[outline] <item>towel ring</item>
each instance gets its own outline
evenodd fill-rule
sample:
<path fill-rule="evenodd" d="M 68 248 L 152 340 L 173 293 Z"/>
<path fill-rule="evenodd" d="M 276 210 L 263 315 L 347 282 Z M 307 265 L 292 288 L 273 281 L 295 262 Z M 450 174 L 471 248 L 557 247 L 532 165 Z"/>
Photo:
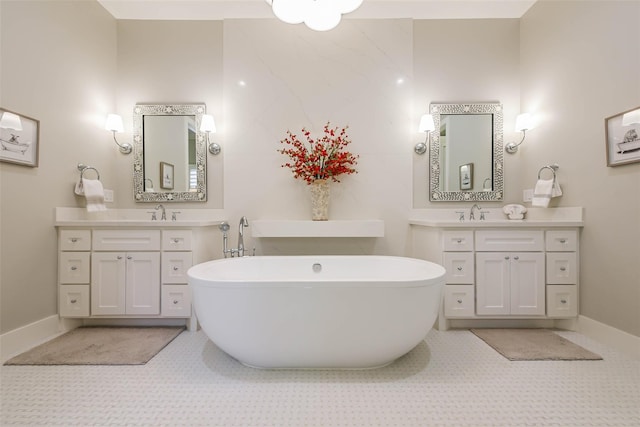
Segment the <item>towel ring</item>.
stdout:
<path fill-rule="evenodd" d="M 553 165 L 546 165 L 541 168 L 540 169 L 538 172 L 538 179 L 541 179 L 541 174 L 543 170 L 548 169 L 552 171 L 554 181 L 556 178 L 556 172 L 559 167 L 559 166 L 555 164 Z"/>
<path fill-rule="evenodd" d="M 78 168 L 80 171 L 80 179 L 81 181 L 86 170 L 91 170 L 95 171 L 98 180 L 100 180 L 100 176 L 99 172 L 95 167 L 83 165 L 84 164 L 80 164 L 79 163 Z"/>

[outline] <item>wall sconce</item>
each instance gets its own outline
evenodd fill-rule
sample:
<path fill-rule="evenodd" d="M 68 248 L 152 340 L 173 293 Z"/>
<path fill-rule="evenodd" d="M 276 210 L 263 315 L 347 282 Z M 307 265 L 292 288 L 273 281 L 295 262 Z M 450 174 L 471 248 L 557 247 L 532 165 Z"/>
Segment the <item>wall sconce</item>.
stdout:
<path fill-rule="evenodd" d="M 113 138 L 115 142 L 119 147 L 120 152 L 124 154 L 130 154 L 132 151 L 132 144 L 126 143 L 120 144 L 117 140 L 115 136 L 116 132 L 123 132 L 123 122 L 121 116 L 114 114 L 108 114 L 105 126 L 105 129 L 113 132 Z"/>
<path fill-rule="evenodd" d="M 209 152 L 214 155 L 218 155 L 221 151 L 221 146 L 214 142 L 210 144 L 210 133 L 215 133 L 216 129 L 214 119 L 212 115 L 203 114 L 201 119 L 200 132 L 206 132 L 207 136 L 207 144 Z"/>
<path fill-rule="evenodd" d="M 514 154 L 518 151 L 518 147 L 524 142 L 526 135 L 526 131 L 532 128 L 532 121 L 530 113 L 522 113 L 517 116 L 516 120 L 515 131 L 518 132 L 522 132 L 523 136 L 521 141 L 519 143 L 509 142 L 505 147 L 505 151 L 510 154 Z"/>
<path fill-rule="evenodd" d="M 432 115 L 428 114 L 421 115 L 418 131 L 421 132 L 425 132 L 426 134 L 425 142 L 422 142 L 415 145 L 414 151 L 418 154 L 422 155 L 426 153 L 428 147 L 429 137 L 431 131 L 435 130 L 435 127 Z"/>

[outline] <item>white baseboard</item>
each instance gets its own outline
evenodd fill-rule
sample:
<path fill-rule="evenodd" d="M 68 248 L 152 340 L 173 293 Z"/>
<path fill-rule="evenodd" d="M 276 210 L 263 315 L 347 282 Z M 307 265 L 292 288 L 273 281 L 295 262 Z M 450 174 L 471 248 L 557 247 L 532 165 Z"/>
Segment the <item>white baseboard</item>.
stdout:
<path fill-rule="evenodd" d="M 638 337 L 618 329 L 584 316 L 580 315 L 577 322 L 577 331 L 594 340 L 609 346 L 618 351 L 626 354 L 632 357 L 636 360 L 640 360 L 640 337 Z"/>
<path fill-rule="evenodd" d="M 0 359 L 3 363 L 13 357 L 81 325 L 82 320 L 64 319 L 60 319 L 58 315 L 54 315 L 35 322 L 0 335 Z"/>

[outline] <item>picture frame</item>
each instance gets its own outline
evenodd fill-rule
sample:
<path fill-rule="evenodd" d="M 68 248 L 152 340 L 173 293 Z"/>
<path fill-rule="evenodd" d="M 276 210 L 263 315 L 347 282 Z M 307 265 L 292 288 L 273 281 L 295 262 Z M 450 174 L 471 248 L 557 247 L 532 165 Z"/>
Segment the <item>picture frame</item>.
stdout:
<path fill-rule="evenodd" d="M 460 190 L 473 190 L 473 169 L 474 163 L 468 163 L 466 164 L 460 165 L 459 170 L 459 176 Z"/>
<path fill-rule="evenodd" d="M 174 190 L 174 165 L 166 162 L 160 162 L 160 172 L 161 182 L 160 187 L 163 189 Z"/>
<path fill-rule="evenodd" d="M 605 118 L 605 133 L 606 155 L 607 166 L 610 167 L 633 163 L 640 162 L 640 106 L 639 107 Z"/>
<path fill-rule="evenodd" d="M 39 120 L 0 107 L 0 161 L 17 164 L 30 167 L 38 167 L 39 161 L 39 136 L 40 124 Z"/>

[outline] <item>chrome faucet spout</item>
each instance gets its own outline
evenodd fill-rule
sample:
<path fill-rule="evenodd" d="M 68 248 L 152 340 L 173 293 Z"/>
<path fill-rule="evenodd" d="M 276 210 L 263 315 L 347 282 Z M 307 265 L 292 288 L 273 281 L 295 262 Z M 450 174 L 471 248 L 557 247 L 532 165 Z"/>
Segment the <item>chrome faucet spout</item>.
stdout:
<path fill-rule="evenodd" d="M 161 209 L 161 220 L 166 220 L 166 213 L 165 208 L 162 204 L 158 204 L 155 208 L 155 210 Z"/>
<path fill-rule="evenodd" d="M 239 257 L 243 257 L 244 255 L 245 248 L 244 247 L 243 235 L 244 227 L 248 227 L 249 225 L 248 221 L 245 215 L 240 219 L 239 226 L 238 247 L 237 251 Z"/>
<path fill-rule="evenodd" d="M 475 218 L 475 214 L 474 211 L 477 209 L 479 212 L 481 209 L 481 207 L 477 204 L 475 204 L 471 207 L 470 212 L 469 219 L 472 220 L 476 219 Z"/>

